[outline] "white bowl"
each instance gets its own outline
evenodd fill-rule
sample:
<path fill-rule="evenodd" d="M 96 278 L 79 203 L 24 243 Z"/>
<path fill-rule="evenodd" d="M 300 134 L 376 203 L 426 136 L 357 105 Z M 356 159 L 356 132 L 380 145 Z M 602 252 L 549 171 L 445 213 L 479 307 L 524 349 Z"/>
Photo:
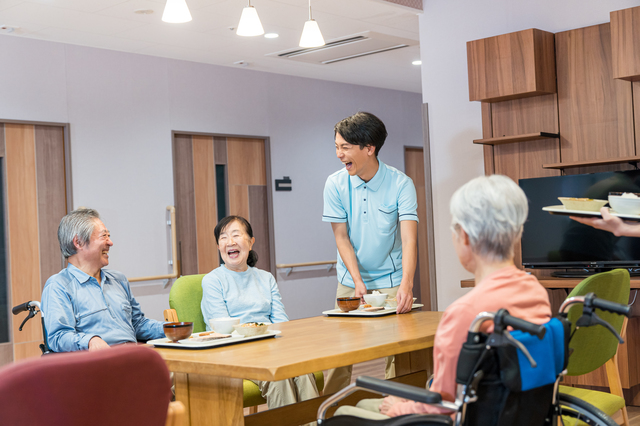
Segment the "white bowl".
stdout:
<path fill-rule="evenodd" d="M 237 333 L 246 337 L 260 335 L 266 333 L 268 328 L 271 324 L 263 323 L 265 324 L 261 326 L 251 327 L 243 327 L 244 324 L 240 325 L 233 325 L 234 328 Z"/>
<path fill-rule="evenodd" d="M 609 203 L 612 208 L 616 213 L 637 215 L 640 214 L 640 198 L 627 198 L 620 196 L 613 195 L 609 195 Z"/>
<path fill-rule="evenodd" d="M 384 294 L 365 294 L 364 297 L 365 302 L 373 307 L 379 307 L 383 306 L 388 295 Z"/>
<path fill-rule="evenodd" d="M 215 318 L 209 320 L 209 325 L 215 332 L 223 334 L 228 334 L 232 333 L 234 325 L 239 324 L 240 318 L 233 318 L 228 317 L 224 318 Z"/>

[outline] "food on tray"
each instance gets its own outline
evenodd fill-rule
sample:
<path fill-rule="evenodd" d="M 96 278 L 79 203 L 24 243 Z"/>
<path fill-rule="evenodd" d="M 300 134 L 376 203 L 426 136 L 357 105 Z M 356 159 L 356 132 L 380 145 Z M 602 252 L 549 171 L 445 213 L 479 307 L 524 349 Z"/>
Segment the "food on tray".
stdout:
<path fill-rule="evenodd" d="M 361 306 L 360 304 L 360 309 L 364 309 L 372 307 L 372 305 L 368 304 L 362 304 Z"/>
<path fill-rule="evenodd" d="M 381 306 L 379 307 L 369 307 L 364 309 L 364 311 L 371 312 L 382 310 L 385 308 Z"/>
<path fill-rule="evenodd" d="M 599 211 L 608 201 L 604 200 L 585 198 L 567 197 L 558 197 L 567 210 L 595 211 Z"/>
<path fill-rule="evenodd" d="M 611 207 L 617 213 L 632 215 L 636 215 L 640 214 L 640 197 L 638 197 L 638 194 L 626 192 L 625 193 L 619 192 L 609 192 L 608 200 Z"/>
<path fill-rule="evenodd" d="M 373 290 L 371 294 L 376 295 L 380 295 L 384 293 L 379 292 L 381 291 Z"/>
<path fill-rule="evenodd" d="M 206 333 L 201 333 L 197 336 L 191 336 L 189 339 L 190 342 L 206 342 L 225 338 L 229 338 L 232 336 L 229 334 L 223 334 L 212 332 L 204 332 Z"/>
<path fill-rule="evenodd" d="M 252 322 L 248 322 L 241 325 L 241 327 L 261 327 L 265 325 L 265 323 Z"/>

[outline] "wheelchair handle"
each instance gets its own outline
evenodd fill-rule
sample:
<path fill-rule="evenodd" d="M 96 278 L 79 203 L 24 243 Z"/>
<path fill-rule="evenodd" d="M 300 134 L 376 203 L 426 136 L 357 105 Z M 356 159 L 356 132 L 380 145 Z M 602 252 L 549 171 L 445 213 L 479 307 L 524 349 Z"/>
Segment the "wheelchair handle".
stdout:
<path fill-rule="evenodd" d="M 630 315 L 631 307 L 627 305 L 624 305 L 602 299 L 594 298 L 592 301 L 592 305 L 596 308 L 606 311 L 629 317 Z"/>
<path fill-rule="evenodd" d="M 16 306 L 12 308 L 12 311 L 13 315 L 17 315 L 21 313 L 22 312 L 29 310 L 29 308 L 31 301 L 29 301 Z"/>
<path fill-rule="evenodd" d="M 523 331 L 542 339 L 546 332 L 546 328 L 542 325 L 538 325 L 521 319 L 513 316 L 507 313 L 502 316 L 502 323 L 513 328 L 513 329 Z M 495 324 L 495 318 L 494 321 Z"/>

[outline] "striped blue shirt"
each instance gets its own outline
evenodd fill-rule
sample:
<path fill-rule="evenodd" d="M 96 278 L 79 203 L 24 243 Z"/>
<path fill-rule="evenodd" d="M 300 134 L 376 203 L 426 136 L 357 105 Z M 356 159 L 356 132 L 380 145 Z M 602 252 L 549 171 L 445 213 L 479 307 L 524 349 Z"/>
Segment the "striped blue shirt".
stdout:
<path fill-rule="evenodd" d="M 418 221 L 416 191 L 412 180 L 403 173 L 379 160 L 379 170 L 369 182 L 364 182 L 359 176 L 350 176 L 344 168 L 328 177 L 324 190 L 324 204 L 323 221 L 328 222 L 347 223 L 350 240 L 356 255 L 361 276 L 369 290 L 399 286 L 402 278 L 402 247 L 399 222 L 405 220 Z M 356 287 L 338 251 L 337 273 L 339 282 L 348 287 Z"/>

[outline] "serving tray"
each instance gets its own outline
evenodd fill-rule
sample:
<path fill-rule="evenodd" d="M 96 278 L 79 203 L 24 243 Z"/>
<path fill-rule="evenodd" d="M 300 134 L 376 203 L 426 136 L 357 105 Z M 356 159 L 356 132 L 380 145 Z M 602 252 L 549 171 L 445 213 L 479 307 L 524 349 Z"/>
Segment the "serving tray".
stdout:
<path fill-rule="evenodd" d="M 281 330 L 269 330 L 264 334 L 255 336 L 245 337 L 236 333 L 234 330 L 231 338 L 223 338 L 206 342 L 189 342 L 188 339 L 182 340 L 176 343 L 166 338 L 163 338 L 147 341 L 147 343 L 156 347 L 164 347 L 186 349 L 204 349 L 216 347 L 225 346 L 252 341 L 275 337 L 277 335 L 281 334 Z M 192 337 L 197 337 L 202 333 L 193 333 Z"/>
<path fill-rule="evenodd" d="M 558 205 L 554 206 L 550 206 L 544 207 L 541 209 L 550 213 L 551 214 L 566 215 L 582 217 L 601 217 L 600 211 L 594 211 L 572 210 L 567 209 L 562 205 Z M 625 220 L 629 220 L 640 221 L 640 215 L 626 214 L 618 213 L 610 209 L 611 215 L 619 217 Z"/>
<path fill-rule="evenodd" d="M 359 317 L 376 317 L 394 314 L 396 313 L 396 307 L 386 307 L 382 310 L 370 312 L 360 310 L 356 310 L 348 312 L 344 312 L 339 309 L 328 310 L 321 313 L 324 315 L 329 316 L 336 316 Z M 412 304 L 412 310 L 423 307 L 423 304 Z"/>

